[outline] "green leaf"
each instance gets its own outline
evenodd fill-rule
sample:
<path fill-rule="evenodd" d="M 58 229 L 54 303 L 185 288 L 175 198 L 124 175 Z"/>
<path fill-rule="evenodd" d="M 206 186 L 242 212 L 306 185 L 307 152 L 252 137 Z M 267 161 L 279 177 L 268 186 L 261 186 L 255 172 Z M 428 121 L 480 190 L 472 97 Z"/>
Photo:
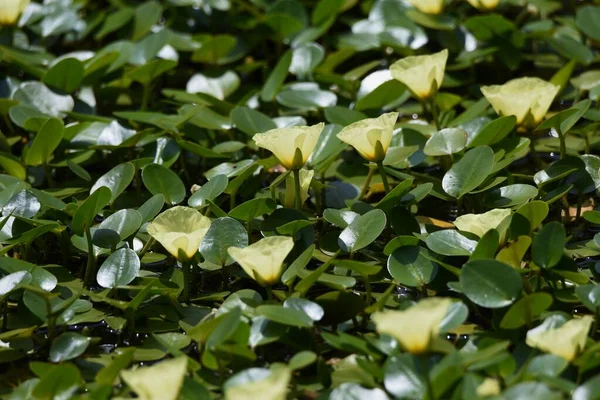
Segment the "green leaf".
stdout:
<path fill-rule="evenodd" d="M 513 303 L 520 296 L 522 289 L 522 282 L 521 277 L 515 269 L 499 261 L 488 259 L 489 260 L 482 259 L 468 262 L 462 267 L 459 279 L 463 292 L 473 303 L 486 308 L 500 308 L 505 307 Z"/>
<path fill-rule="evenodd" d="M 153 195 L 160 194 L 164 196 L 166 204 L 173 205 L 181 203 L 185 197 L 185 186 L 177 174 L 171 170 L 159 164 L 152 163 L 145 166 L 142 170 L 142 179 L 145 186 Z"/>
<path fill-rule="evenodd" d="M 61 90 L 67 93 L 71 93 L 80 87 L 84 77 L 84 68 L 81 62 L 75 58 L 65 58 L 60 61 L 51 67 L 45 75 L 43 81 L 45 84 L 55 89 Z"/>
<path fill-rule="evenodd" d="M 248 135 L 265 132 L 269 130 L 277 128 L 276 124 L 271 119 L 261 112 L 245 107 L 236 107 L 231 112 L 231 119 L 237 128 Z"/>
<path fill-rule="evenodd" d="M 447 128 L 441 130 L 430 137 L 426 143 L 423 151 L 426 155 L 433 156 L 442 156 L 455 154 L 463 150 L 467 144 L 467 132 L 462 129 L 456 128 Z"/>
<path fill-rule="evenodd" d="M 423 398 L 426 390 L 426 383 L 425 379 L 421 374 L 417 366 L 415 358 L 409 354 L 394 355 L 386 361 L 383 382 L 387 391 L 397 398 Z"/>
<path fill-rule="evenodd" d="M 134 250 L 126 248 L 122 248 L 111 254 L 104 262 L 99 269 L 97 275 L 97 280 L 100 286 L 107 288 L 114 288 L 127 285 L 135 279 L 139 274 L 141 262 Z"/>
<path fill-rule="evenodd" d="M 382 210 L 375 209 L 370 211 L 365 214 L 358 217 L 351 222 L 341 233 L 338 239 L 338 244 L 342 250 L 352 253 L 367 246 L 377 239 L 384 229 L 387 221 L 385 214 Z"/>
<path fill-rule="evenodd" d="M 36 166 L 48 164 L 54 151 L 59 145 L 63 137 L 64 126 L 61 120 L 55 118 L 51 118 L 46 121 L 38 132 L 25 157 L 25 162 L 27 165 Z"/>
<path fill-rule="evenodd" d="M 93 244 L 99 247 L 108 248 L 115 247 L 121 241 L 127 239 L 138 231 L 142 223 L 142 216 L 137 210 L 129 209 L 123 209 L 116 212 L 105 219 L 98 225 L 93 235 Z"/>
<path fill-rule="evenodd" d="M 79 207 L 73 216 L 72 229 L 75 234 L 79 236 L 84 236 L 86 227 L 90 228 L 95 217 L 109 202 L 111 198 L 111 191 L 109 188 L 102 186 L 93 192 Z"/>
<path fill-rule="evenodd" d="M 599 398 L 600 388 L 600 374 L 598 374 L 593 377 L 588 379 L 575 390 L 572 395 L 572 400 L 596 400 Z M 598 16 L 598 13 L 595 14 Z"/>
<path fill-rule="evenodd" d="M 257 198 L 248 201 L 239 205 L 229 212 L 230 217 L 245 221 L 252 220 L 262 215 L 271 213 L 272 211 L 276 209 L 277 205 L 271 198 Z"/>
<path fill-rule="evenodd" d="M 168 60 L 158 59 L 145 64 L 129 72 L 127 76 L 131 79 L 138 82 L 143 85 L 148 85 L 158 77 L 163 74 L 177 66 L 177 61 L 172 60 Z"/>
<path fill-rule="evenodd" d="M 566 232 L 564 226 L 559 222 L 553 221 L 541 227 L 543 228 L 534 236 L 532 247 L 532 259 L 535 264 L 542 268 L 549 269 L 557 265 L 561 259 L 563 254 L 566 241 Z"/>
<path fill-rule="evenodd" d="M 494 154 L 492 149 L 487 146 L 478 146 L 469 151 L 456 163 L 451 168 L 443 177 L 442 186 L 445 192 L 456 198 L 460 198 L 465 194 L 475 189 L 484 182 L 492 170 L 494 163 Z"/>
<path fill-rule="evenodd" d="M 162 7 L 158 1 L 152 0 L 143 3 L 135 9 L 134 25 L 132 39 L 135 41 L 140 39 L 146 35 L 150 30 L 152 26 L 156 24 L 160 18 L 162 13 Z"/>
<path fill-rule="evenodd" d="M 164 204 L 164 196 L 161 194 L 156 194 L 149 199 L 143 204 L 139 207 L 137 211 L 139 212 L 142 217 L 142 224 L 147 222 L 151 220 L 161 211 Z"/>
<path fill-rule="evenodd" d="M 293 53 L 290 49 L 281 56 L 265 82 L 261 91 L 261 99 L 268 102 L 273 101 L 283 85 L 287 77 L 289 68 L 292 60 Z"/>
<path fill-rule="evenodd" d="M 208 205 L 207 201 L 213 201 L 220 195 L 224 192 L 227 187 L 228 183 L 228 179 L 226 175 L 217 175 L 212 177 L 208 182 L 195 192 L 192 195 L 188 200 L 188 205 L 192 207 L 199 208 L 203 207 Z"/>
<path fill-rule="evenodd" d="M 99 188 L 104 187 L 110 189 L 111 195 L 109 203 L 113 203 L 122 192 L 127 188 L 134 178 L 135 172 L 135 166 L 131 163 L 124 163 L 118 165 L 110 170 L 98 179 L 92 187 L 90 191 L 91 194 L 95 193 Z"/>
<path fill-rule="evenodd" d="M 491 145 L 499 142 L 506 137 L 514 128 L 516 124 L 516 116 L 507 116 L 501 117 L 487 123 L 473 138 L 469 143 L 469 147 L 475 147 L 481 145 Z"/>
<path fill-rule="evenodd" d="M 485 205 L 491 208 L 506 207 L 512 207 L 524 203 L 537 196 L 538 192 L 537 188 L 531 185 L 523 184 L 513 184 L 494 189 L 488 192 L 485 198 Z"/>
<path fill-rule="evenodd" d="M 551 295 L 547 293 L 533 293 L 523 297 L 511 306 L 500 322 L 500 327 L 503 329 L 515 329 L 525 325 L 529 325 L 534 319 L 551 306 L 553 299 Z"/>
<path fill-rule="evenodd" d="M 575 21 L 578 28 L 589 37 L 597 41 L 600 40 L 600 7 L 596 6 L 588 5 L 589 6 L 578 7 L 576 14 L 576 19 Z"/>
<path fill-rule="evenodd" d="M 83 383 L 80 371 L 75 365 L 68 363 L 55 366 L 44 374 L 32 392 L 33 398 L 40 399 L 51 399 L 64 398 L 64 399 L 73 397 L 78 389 Z"/>
<path fill-rule="evenodd" d="M 124 7 L 110 14 L 105 20 L 103 25 L 99 31 L 94 37 L 97 40 L 101 40 L 107 35 L 123 27 L 130 22 L 133 17 L 135 13 L 134 9 L 128 7 Z"/>
<path fill-rule="evenodd" d="M 313 319 L 303 311 L 293 308 L 285 308 L 280 305 L 260 305 L 255 310 L 256 314 L 264 317 L 270 320 L 284 325 L 305 328 L 310 328 L 313 324 Z"/>
<path fill-rule="evenodd" d="M 228 217 L 224 217 L 213 220 L 209 229 L 202 241 L 199 250 L 205 260 L 216 265 L 225 266 L 232 264 L 234 261 L 229 255 L 227 251 L 228 247 L 235 247 L 242 248 L 248 246 L 248 236 L 246 230 L 243 225 L 233 218 Z"/>
<path fill-rule="evenodd" d="M 62 334 L 54 340 L 49 352 L 49 357 L 51 361 L 56 363 L 77 358 L 85 352 L 90 342 L 90 338 L 74 332 L 68 332 Z"/>
<path fill-rule="evenodd" d="M 454 256 L 470 256 L 476 248 L 477 244 L 477 241 L 468 238 L 458 231 L 450 229 L 446 229 L 431 233 L 426 239 L 426 243 L 429 249 L 441 255 Z"/>
<path fill-rule="evenodd" d="M 427 252 L 427 250 L 419 246 L 405 246 L 397 249 L 389 256 L 387 263 L 387 267 L 390 274 L 396 281 L 403 285 L 420 288 L 429 283 L 435 278 L 438 270 L 437 264 L 422 255 L 423 252 Z"/>

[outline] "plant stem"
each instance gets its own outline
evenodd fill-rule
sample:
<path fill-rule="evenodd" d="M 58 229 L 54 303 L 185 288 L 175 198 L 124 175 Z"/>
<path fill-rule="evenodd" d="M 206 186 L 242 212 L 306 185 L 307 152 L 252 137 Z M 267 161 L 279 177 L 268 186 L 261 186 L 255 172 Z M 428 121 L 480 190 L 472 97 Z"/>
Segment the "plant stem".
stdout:
<path fill-rule="evenodd" d="M 149 102 L 151 93 L 150 88 L 151 88 L 149 83 L 144 85 L 143 84 L 143 89 L 141 105 L 141 110 L 143 111 L 147 109 L 148 107 Z"/>
<path fill-rule="evenodd" d="M 154 243 L 155 241 L 153 237 L 150 237 L 138 255 L 140 259 L 142 258 Z"/>
<path fill-rule="evenodd" d="M 385 191 L 385 192 L 387 195 L 390 191 L 389 183 L 388 182 L 387 175 L 384 168 L 382 160 L 377 162 L 378 169 L 382 179 Z"/>
<path fill-rule="evenodd" d="M 187 303 L 189 303 L 190 295 L 189 291 L 190 283 L 190 269 L 191 263 L 187 262 L 181 262 L 181 264 L 183 275 L 183 301 Z"/>
<path fill-rule="evenodd" d="M 89 226 L 85 226 L 85 232 L 87 243 L 88 258 L 84 278 L 84 285 L 89 286 L 91 278 L 93 273 L 95 261 L 95 257 L 91 233 Z"/>
<path fill-rule="evenodd" d="M 435 102 L 435 97 L 434 97 L 429 101 L 431 113 L 432 115 L 433 121 L 437 130 L 439 131 L 440 129 L 440 125 L 439 121 L 437 108 Z"/>
<path fill-rule="evenodd" d="M 272 290 L 271 286 L 266 286 L 265 288 L 267 295 L 267 301 L 271 301 L 273 298 L 272 294 Z"/>
<path fill-rule="evenodd" d="M 300 171 L 301 170 L 298 169 L 294 170 L 294 174 L 295 196 L 295 206 L 296 210 L 301 211 L 302 209 L 301 191 L 300 176 Z"/>
<path fill-rule="evenodd" d="M 52 175 L 52 169 L 48 164 L 44 164 L 43 166 L 44 172 L 48 185 L 50 188 L 54 187 L 54 181 Z"/>
<path fill-rule="evenodd" d="M 361 201 L 368 191 L 370 184 L 375 172 L 375 168 L 373 168 L 369 166 L 369 171 L 362 189 L 358 198 Z"/>
<path fill-rule="evenodd" d="M 566 139 L 561 130 L 560 127 L 556 127 L 558 128 L 555 128 L 559 138 L 560 146 L 560 158 L 561 160 L 565 158 L 566 156 L 567 149 L 566 148 Z"/>

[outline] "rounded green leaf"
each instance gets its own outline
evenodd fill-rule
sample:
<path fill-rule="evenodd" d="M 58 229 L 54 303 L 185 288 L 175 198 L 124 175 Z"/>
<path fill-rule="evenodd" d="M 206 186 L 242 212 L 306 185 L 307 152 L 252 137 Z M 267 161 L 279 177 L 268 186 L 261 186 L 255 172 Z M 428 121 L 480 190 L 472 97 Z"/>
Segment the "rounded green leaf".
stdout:
<path fill-rule="evenodd" d="M 515 116 L 511 115 L 507 115 L 496 119 L 487 123 L 474 137 L 469 144 L 469 147 L 475 147 L 481 145 L 491 145 L 500 141 L 506 137 L 514 128 L 517 120 Z"/>
<path fill-rule="evenodd" d="M 99 224 L 93 235 L 93 243 L 97 246 L 106 248 L 110 248 L 117 245 L 119 242 L 128 238 L 136 232 L 140 227 L 142 223 L 142 216 L 137 210 L 129 209 L 122 209 L 111 215 Z M 115 237 L 116 242 L 110 238 Z"/>
<path fill-rule="evenodd" d="M 441 255 L 454 256 L 468 256 L 472 254 L 476 247 L 478 242 L 468 238 L 458 231 L 450 229 L 446 229 L 431 233 L 426 239 L 426 243 L 429 249 Z"/>
<path fill-rule="evenodd" d="M 382 210 L 377 209 L 369 211 L 365 214 L 358 217 L 351 222 L 341 233 L 338 239 L 338 244 L 342 250 L 351 253 L 367 246 L 378 238 L 385 228 L 386 224 L 386 218 L 385 214 Z"/>
<path fill-rule="evenodd" d="M 62 334 L 54 340 L 50 349 L 49 356 L 50 360 L 56 363 L 76 358 L 83 354 L 87 348 L 90 342 L 90 338 L 74 332 L 68 332 Z"/>
<path fill-rule="evenodd" d="M 525 296 L 511 306 L 500 322 L 500 327 L 503 329 L 515 329 L 527 324 L 531 323 L 533 319 L 546 310 L 551 306 L 553 299 L 551 295 L 547 293 L 540 292 L 538 293 L 533 293 Z"/>
<path fill-rule="evenodd" d="M 63 137 L 64 126 L 62 121 L 56 118 L 49 118 L 42 126 L 36 135 L 31 146 L 27 152 L 25 158 L 25 163 L 28 165 L 35 166 L 47 164 L 51 158 L 52 154 L 60 143 Z"/>
<path fill-rule="evenodd" d="M 67 93 L 71 93 L 78 89 L 83 80 L 85 71 L 81 62 L 75 58 L 65 58 L 60 61 L 51 67 L 43 78 L 44 83 L 49 86 L 63 91 Z"/>
<path fill-rule="evenodd" d="M 454 154 L 459 152 L 465 148 L 467 144 L 467 132 L 462 129 L 456 128 L 447 128 L 441 130 L 430 137 L 426 143 L 423 151 L 426 155 L 433 156 L 441 156 Z"/>
<path fill-rule="evenodd" d="M 75 234 L 79 236 L 83 236 L 85 232 L 85 228 L 91 226 L 95 217 L 109 202 L 111 198 L 111 191 L 108 187 L 102 186 L 93 192 L 79 207 L 74 214 L 72 224 L 72 229 Z"/>
<path fill-rule="evenodd" d="M 165 199 L 165 203 L 172 205 L 179 204 L 185 197 L 185 186 L 177 174 L 171 170 L 159 164 L 152 163 L 145 166 L 142 171 L 142 179 L 145 186 L 153 195 L 162 194 Z"/>
<path fill-rule="evenodd" d="M 226 250 L 230 247 L 234 247 L 243 248 L 248 246 L 248 236 L 246 230 L 242 224 L 233 218 L 227 217 L 223 217 L 212 221 L 210 228 L 202 240 L 199 251 L 205 259 L 207 261 L 214 264 L 224 266 L 232 264 L 234 261 Z"/>
<path fill-rule="evenodd" d="M 442 186 L 445 192 L 456 198 L 460 198 L 465 194 L 475 189 L 484 182 L 492 170 L 494 163 L 494 152 L 489 146 L 480 146 L 474 148 L 466 153 L 458 162 L 454 164 L 444 176 L 442 182 Z"/>
<path fill-rule="evenodd" d="M 199 208 L 208 205 L 208 201 L 212 201 L 225 191 L 227 187 L 228 183 L 228 179 L 226 175 L 217 175 L 212 177 L 208 182 L 195 192 L 192 195 L 188 200 L 188 205 L 192 207 Z"/>
<path fill-rule="evenodd" d="M 462 289 L 465 295 L 474 303 L 480 306 L 488 308 L 500 308 L 505 307 L 513 303 L 520 296 L 522 289 L 522 281 L 518 272 L 513 268 L 499 261 L 488 259 L 484 259 L 467 262 L 461 270 L 459 278 Z"/>
<path fill-rule="evenodd" d="M 405 246 L 397 249 L 389 256 L 387 263 L 388 270 L 391 276 L 400 283 L 407 286 L 416 287 L 421 287 L 434 279 L 437 273 L 438 267 L 436 263 L 425 257 L 422 253 L 428 251 L 420 246 Z"/>
<path fill-rule="evenodd" d="M 556 221 L 552 221 L 542 227 L 542 228 L 534 237 L 532 245 L 532 258 L 535 264 L 540 267 L 548 269 L 557 265 L 562 257 L 566 241 L 566 232 L 564 226 L 560 223 Z"/>
<path fill-rule="evenodd" d="M 499 188 L 491 190 L 487 195 L 485 199 L 485 205 L 491 208 L 502 207 L 512 207 L 524 203 L 537 196 L 538 192 L 537 188 L 531 185 L 523 184 L 512 184 L 514 185 L 509 185 Z"/>
<path fill-rule="evenodd" d="M 126 285 L 133 281 L 139 274 L 141 264 L 138 256 L 133 250 L 126 248 L 122 248 L 111 254 L 104 262 L 99 269 L 97 275 L 97 281 L 102 287 L 109 288 L 113 288 Z"/>
<path fill-rule="evenodd" d="M 101 187 L 106 187 L 110 189 L 111 193 L 110 203 L 112 204 L 116 199 L 129 185 L 133 179 L 135 174 L 135 168 L 133 164 L 129 163 L 124 163 L 118 165 L 110 170 L 98 179 L 92 187 L 89 193 L 93 193 Z"/>

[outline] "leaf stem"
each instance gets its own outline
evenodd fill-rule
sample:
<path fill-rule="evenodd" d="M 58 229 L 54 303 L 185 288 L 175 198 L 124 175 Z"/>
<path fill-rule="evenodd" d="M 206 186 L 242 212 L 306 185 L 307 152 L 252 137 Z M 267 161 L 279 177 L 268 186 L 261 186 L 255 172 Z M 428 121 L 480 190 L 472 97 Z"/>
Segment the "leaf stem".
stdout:
<path fill-rule="evenodd" d="M 384 168 L 382 160 L 377 162 L 378 169 L 382 179 L 385 191 L 385 192 L 387 195 L 390 191 L 389 183 L 388 182 L 387 175 Z"/>
<path fill-rule="evenodd" d="M 295 206 L 296 210 L 301 211 L 302 209 L 301 191 L 300 176 L 300 170 L 295 168 L 294 173 L 295 197 Z"/>
<path fill-rule="evenodd" d="M 91 232 L 89 226 L 85 226 L 85 232 L 87 244 L 88 257 L 87 262 L 84 279 L 84 285 L 89 287 L 92 276 L 94 268 L 95 261 L 95 257 L 92 239 Z"/>
<path fill-rule="evenodd" d="M 361 201 L 368 191 L 370 186 L 370 184 L 375 172 L 375 168 L 369 166 L 369 171 L 362 189 L 358 198 Z"/>
<path fill-rule="evenodd" d="M 189 303 L 190 297 L 190 271 L 191 263 L 187 261 L 183 262 L 181 262 L 181 266 L 183 274 L 183 300 L 185 303 Z"/>
<path fill-rule="evenodd" d="M 560 149 L 560 158 L 561 160 L 565 158 L 567 154 L 566 143 L 566 139 L 560 128 L 560 126 L 559 126 L 555 128 L 558 136 L 559 137 Z"/>

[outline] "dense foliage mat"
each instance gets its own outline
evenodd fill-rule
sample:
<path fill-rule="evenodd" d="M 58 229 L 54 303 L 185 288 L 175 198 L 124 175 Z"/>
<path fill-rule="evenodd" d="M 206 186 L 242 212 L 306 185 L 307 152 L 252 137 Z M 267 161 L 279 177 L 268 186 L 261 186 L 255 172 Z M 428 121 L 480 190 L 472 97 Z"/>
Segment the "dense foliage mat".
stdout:
<path fill-rule="evenodd" d="M 600 73 L 600 6 L 598 1 L 516 0 L 53 0 L 1 0 L 0 11 L 0 389 L 7 399 L 131 398 L 152 399 L 391 399 L 600 399 L 600 257 L 600 208 L 595 209 L 600 189 Z"/>

